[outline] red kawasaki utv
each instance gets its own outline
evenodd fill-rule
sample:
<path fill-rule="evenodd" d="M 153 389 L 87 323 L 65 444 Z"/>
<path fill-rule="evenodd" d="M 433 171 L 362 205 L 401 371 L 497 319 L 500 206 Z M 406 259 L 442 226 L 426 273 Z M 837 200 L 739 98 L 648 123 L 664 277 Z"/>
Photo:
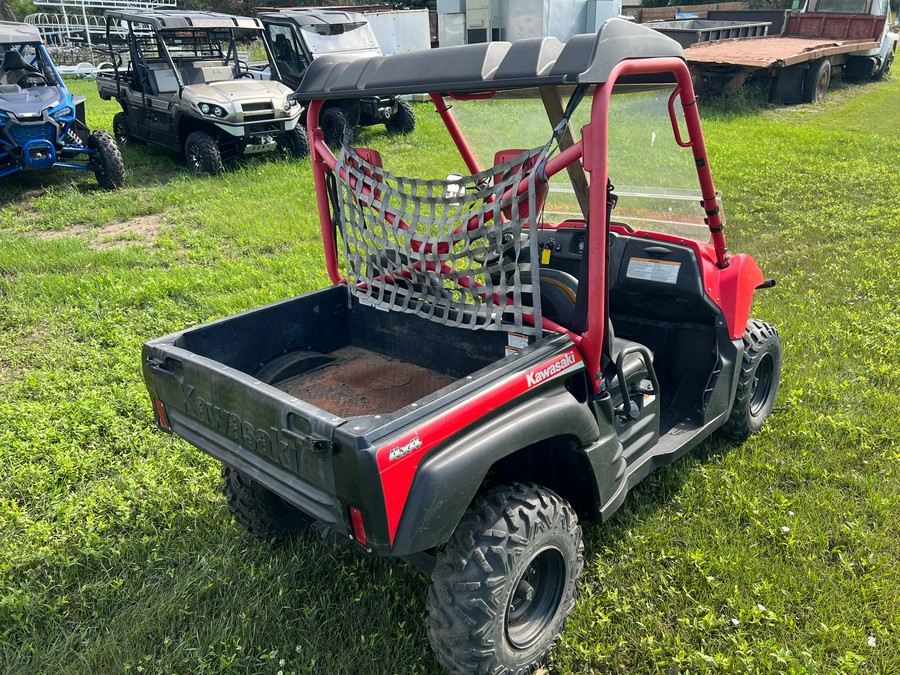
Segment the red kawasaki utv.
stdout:
<path fill-rule="evenodd" d="M 564 44 L 552 38 L 464 46 L 352 61 L 326 57 L 313 61 L 295 96 L 309 102 L 308 129 L 326 262 L 333 286 L 146 343 L 143 369 L 159 425 L 222 461 L 226 501 L 240 524 L 259 536 L 283 536 L 309 524 L 349 542 L 365 555 L 405 557 L 431 575 L 427 598 L 429 639 L 440 663 L 454 673 L 522 673 L 540 665 L 573 608 L 584 557 L 580 522 L 607 520 L 644 475 L 680 456 L 717 431 L 739 441 L 761 428 L 774 406 L 783 358 L 777 330 L 749 316 L 754 290 L 770 285 L 751 256 L 727 252 L 719 197 L 713 184 L 691 80 L 679 44 L 645 27 L 610 19 L 597 35 L 579 35 Z M 336 157 L 326 144 L 319 117 L 329 100 L 405 94 L 427 90 L 460 155 L 463 173 L 442 180 L 399 177 L 376 150 L 343 146 Z M 484 165 L 456 122 L 466 104 L 475 105 L 477 125 L 497 123 L 496 137 L 533 121 L 507 97 L 528 92 L 547 113 L 542 143 L 532 149 L 501 149 Z M 617 154 L 630 181 L 649 150 L 664 147 L 688 161 L 695 194 L 628 188 L 609 168 Z M 667 88 L 656 127 L 646 135 L 633 121 L 654 94 L 638 94 L 626 111 L 621 145 L 612 130 L 612 93 L 625 88 Z M 656 163 L 642 177 L 664 182 L 673 169 Z M 680 231 L 700 224 L 708 243 Z M 667 219 L 675 229 L 667 235 L 652 230 Z M 559 217 L 567 199 L 577 214 Z"/>

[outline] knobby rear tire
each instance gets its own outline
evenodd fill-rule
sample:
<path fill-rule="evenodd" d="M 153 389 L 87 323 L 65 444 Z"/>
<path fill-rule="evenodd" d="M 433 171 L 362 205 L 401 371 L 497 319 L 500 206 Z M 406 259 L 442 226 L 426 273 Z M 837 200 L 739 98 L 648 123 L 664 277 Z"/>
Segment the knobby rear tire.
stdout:
<path fill-rule="evenodd" d="M 349 133 L 352 138 L 352 129 L 341 109 L 336 107 L 326 108 L 321 114 L 320 119 L 320 125 L 324 135 L 325 142 L 329 147 L 336 148 L 341 146 L 345 135 Z"/>
<path fill-rule="evenodd" d="M 118 145 L 123 146 L 129 144 L 131 140 L 126 112 L 119 112 L 114 115 L 113 122 L 113 135 Z"/>
<path fill-rule="evenodd" d="M 303 513 L 289 505 L 277 495 L 237 469 L 223 465 L 222 472 L 222 489 L 229 510 L 238 524 L 255 536 L 265 539 L 283 539 L 309 527 L 311 521 Z"/>
<path fill-rule="evenodd" d="M 583 568 L 583 544 L 576 514 L 569 504 L 553 492 L 534 484 L 517 483 L 493 488 L 477 498 L 463 517 L 448 543 L 438 554 L 427 598 L 429 640 L 439 662 L 450 672 L 498 675 L 533 672 L 544 661 L 550 648 L 564 628 L 575 601 L 577 579 Z"/>

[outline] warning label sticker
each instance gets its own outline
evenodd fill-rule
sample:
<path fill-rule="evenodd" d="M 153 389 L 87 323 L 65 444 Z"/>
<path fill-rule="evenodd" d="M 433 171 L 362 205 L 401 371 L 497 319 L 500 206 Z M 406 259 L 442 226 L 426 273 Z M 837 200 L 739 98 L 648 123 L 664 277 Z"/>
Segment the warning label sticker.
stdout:
<path fill-rule="evenodd" d="M 508 335 L 508 345 L 515 349 L 520 349 L 524 348 L 528 346 L 528 336 L 526 335 L 510 332 Z"/>
<path fill-rule="evenodd" d="M 629 261 L 626 272 L 626 277 L 635 279 L 672 284 L 676 284 L 681 263 L 677 262 L 659 260 L 633 257 Z"/>

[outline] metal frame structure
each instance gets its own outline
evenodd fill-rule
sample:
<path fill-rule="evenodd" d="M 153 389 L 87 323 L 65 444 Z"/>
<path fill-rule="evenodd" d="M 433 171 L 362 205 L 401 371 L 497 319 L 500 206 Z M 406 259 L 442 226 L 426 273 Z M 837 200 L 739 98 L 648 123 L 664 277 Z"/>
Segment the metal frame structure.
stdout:
<path fill-rule="evenodd" d="M 176 1 L 156 0 L 35 0 L 34 5 L 42 10 L 26 17 L 25 22 L 36 26 L 49 44 L 60 46 L 79 42 L 83 39 L 87 43 L 88 49 L 92 47 L 96 37 L 101 43 L 106 29 L 103 12 L 112 10 L 153 9 L 176 6 Z M 79 34 L 84 34 L 83 38 L 79 38 Z"/>
<path fill-rule="evenodd" d="M 712 244 L 690 243 L 701 261 L 710 297 L 724 312 L 732 339 L 741 337 L 748 317 L 753 290 L 763 281 L 762 273 L 748 255 L 728 255 L 718 197 L 714 187 L 691 78 L 685 60 L 679 56 L 649 56 L 645 58 L 620 58 L 610 51 L 592 60 L 576 82 L 594 89 L 590 122 L 582 130 L 582 140 L 573 143 L 546 163 L 545 172 L 547 179 L 562 172 L 583 169 L 589 178 L 587 231 L 600 232 L 609 231 L 606 207 L 608 119 L 610 99 L 617 85 L 629 82 L 648 82 L 661 73 L 671 73 L 676 86 L 669 100 L 669 113 L 677 144 L 692 149 Z M 602 353 L 607 342 L 608 310 L 604 293 L 606 249 L 605 236 L 589 237 L 589 281 L 584 331 L 571 330 L 544 320 L 544 328 L 566 333 L 581 350 L 596 391 L 601 387 Z M 338 169 L 338 160 L 325 142 L 318 118 L 328 98 L 348 95 L 339 79 L 330 77 L 341 69 L 339 62 L 315 61 L 296 95 L 312 101 L 306 115 L 317 194 L 327 194 L 328 173 Z M 521 54 L 508 54 L 503 59 L 486 48 L 481 57 L 495 68 L 492 80 L 471 81 L 467 75 L 455 83 L 461 87 L 456 91 L 449 75 L 430 96 L 469 171 L 475 174 L 482 170 L 445 101 L 446 93 L 483 92 L 530 83 L 527 77 L 503 70 L 507 61 L 522 61 Z M 397 85 L 380 84 L 378 71 L 362 61 L 346 79 L 360 85 L 359 95 L 371 91 L 400 94 L 422 87 L 422 83 L 411 81 Z M 334 283 L 343 283 L 334 236 L 334 219 L 329 202 L 320 198 L 318 207 L 329 276 Z M 570 72 L 536 76 L 531 70 L 533 85 L 548 87 L 572 78 Z M 675 109 L 676 98 L 681 103 L 688 136 L 682 137 Z M 546 39 L 531 41 L 534 54 L 542 54 L 553 47 Z M 326 81 L 330 90 L 317 92 L 313 89 Z M 356 80 L 357 73 L 366 72 L 370 81 Z M 652 237 L 676 242 L 675 238 L 653 233 Z M 520 193 L 527 190 L 527 179 L 517 188 Z M 630 29 L 625 25 L 622 37 L 628 36 Z M 565 54 L 560 54 L 557 63 L 565 61 Z M 432 72 L 423 65 L 421 72 Z M 506 71 L 508 80 L 500 79 Z M 384 73 L 385 82 L 392 75 Z"/>

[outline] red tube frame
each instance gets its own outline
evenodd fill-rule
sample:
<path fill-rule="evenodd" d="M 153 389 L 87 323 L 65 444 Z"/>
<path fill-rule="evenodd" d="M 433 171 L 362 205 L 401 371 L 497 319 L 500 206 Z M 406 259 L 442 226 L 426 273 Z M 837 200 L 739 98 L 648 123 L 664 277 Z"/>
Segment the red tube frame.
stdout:
<path fill-rule="evenodd" d="M 720 270 L 730 265 L 718 201 L 713 182 L 690 74 L 684 60 L 673 57 L 624 60 L 613 68 L 606 82 L 596 86 L 592 103 L 590 121 L 582 130 L 582 139 L 547 162 L 546 171 L 549 178 L 580 159 L 590 178 L 590 211 L 587 225 L 593 232 L 606 232 L 606 188 L 608 177 L 608 124 L 611 96 L 617 80 L 624 75 L 671 73 L 675 76 L 676 86 L 669 100 L 669 107 L 676 143 L 692 149 L 717 265 Z M 594 235 L 589 242 L 590 284 L 588 288 L 588 330 L 581 336 L 545 320 L 543 328 L 566 333 L 580 346 L 595 392 L 600 392 L 602 346 L 606 330 L 607 312 L 603 287 L 605 282 L 607 237 Z M 313 100 L 307 112 L 307 123 L 318 208 L 328 274 L 333 283 L 344 282 L 338 266 L 330 203 L 327 197 L 327 171 L 336 169 L 337 159 L 326 144 L 318 120 L 324 101 Z M 476 174 L 480 171 L 477 161 L 443 97 L 433 92 L 431 98 L 469 171 Z M 687 142 L 681 138 L 674 110 L 675 97 L 680 98 L 688 135 Z"/>
<path fill-rule="evenodd" d="M 676 88 L 670 100 L 670 108 L 676 94 L 680 97 L 689 136 L 688 144 L 692 149 L 718 266 L 722 268 L 729 265 L 718 202 L 712 179 L 691 78 L 686 63 L 681 59 L 673 57 L 624 60 L 613 68 L 606 82 L 597 85 L 592 102 L 590 121 L 582 130 L 582 140 L 584 144 L 583 165 L 590 177 L 589 216 L 588 226 L 594 232 L 606 232 L 606 187 L 608 179 L 608 125 L 611 95 L 616 82 L 621 76 L 663 73 L 673 73 L 676 79 Z M 588 327 L 582 338 L 582 352 L 595 392 L 600 392 L 602 349 L 607 323 L 606 295 L 602 285 L 605 281 L 607 236 L 594 236 L 589 238 L 589 250 Z M 681 140 L 676 133 L 676 142 Z"/>

